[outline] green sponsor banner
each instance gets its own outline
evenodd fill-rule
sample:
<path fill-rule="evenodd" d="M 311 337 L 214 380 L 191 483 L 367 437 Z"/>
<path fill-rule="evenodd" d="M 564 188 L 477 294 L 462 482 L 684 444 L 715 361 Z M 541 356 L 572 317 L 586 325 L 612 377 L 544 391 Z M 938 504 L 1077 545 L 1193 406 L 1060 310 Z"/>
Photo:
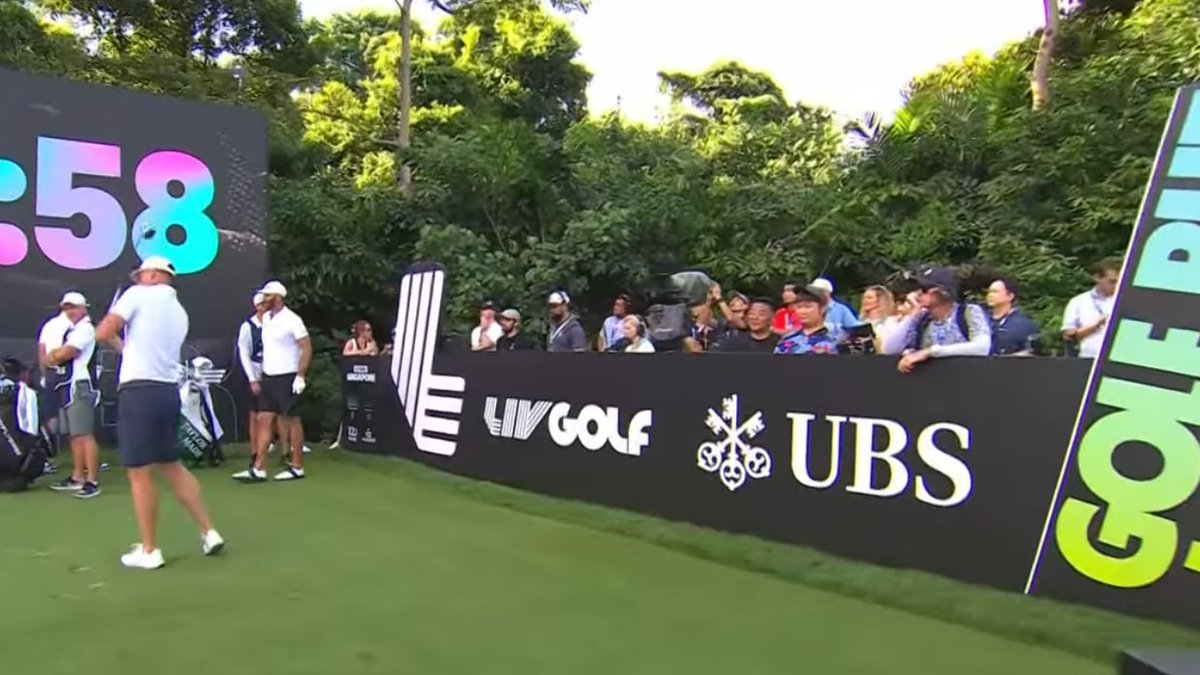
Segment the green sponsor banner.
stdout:
<path fill-rule="evenodd" d="M 1113 314 L 1106 327 L 1105 344 L 1093 367 L 1028 578 L 1026 592 L 1107 607 L 1118 611 L 1200 625 L 1200 499 L 1196 495 L 1200 480 L 1200 387 L 1200 151 L 1200 86 L 1181 89 L 1166 127 L 1126 258 Z"/>

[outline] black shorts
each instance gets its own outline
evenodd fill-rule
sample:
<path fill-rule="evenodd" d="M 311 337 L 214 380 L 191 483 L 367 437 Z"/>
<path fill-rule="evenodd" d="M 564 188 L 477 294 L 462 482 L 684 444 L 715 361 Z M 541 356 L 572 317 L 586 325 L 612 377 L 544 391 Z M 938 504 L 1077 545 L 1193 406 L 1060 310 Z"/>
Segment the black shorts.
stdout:
<path fill-rule="evenodd" d="M 261 392 L 259 398 L 257 411 L 276 414 L 283 416 L 289 416 L 299 396 L 291 393 L 296 373 L 280 375 L 268 376 L 264 375 L 260 384 Z"/>
<path fill-rule="evenodd" d="M 122 384 L 118 392 L 118 452 L 124 467 L 136 468 L 154 464 L 166 464 L 179 461 L 180 455 L 176 439 L 181 407 L 181 403 L 178 386 L 170 383 L 140 381 Z"/>

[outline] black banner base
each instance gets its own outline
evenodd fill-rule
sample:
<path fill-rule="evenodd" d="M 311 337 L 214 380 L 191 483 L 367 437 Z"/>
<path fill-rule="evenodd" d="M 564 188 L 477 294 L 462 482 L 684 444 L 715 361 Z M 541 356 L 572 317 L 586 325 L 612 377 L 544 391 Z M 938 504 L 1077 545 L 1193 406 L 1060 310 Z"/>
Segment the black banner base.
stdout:
<path fill-rule="evenodd" d="M 1118 675 L 1200 675 L 1200 651 L 1194 650 L 1132 650 L 1121 653 Z"/>

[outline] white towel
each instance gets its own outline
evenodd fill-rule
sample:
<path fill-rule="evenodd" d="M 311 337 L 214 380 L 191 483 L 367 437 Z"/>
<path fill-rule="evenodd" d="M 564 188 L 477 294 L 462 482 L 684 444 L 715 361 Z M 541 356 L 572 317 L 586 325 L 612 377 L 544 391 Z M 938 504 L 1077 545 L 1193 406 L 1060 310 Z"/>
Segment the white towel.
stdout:
<path fill-rule="evenodd" d="M 25 434 L 34 435 L 39 434 L 39 413 L 37 396 L 36 392 L 22 382 L 18 384 L 17 411 L 18 426 Z"/>

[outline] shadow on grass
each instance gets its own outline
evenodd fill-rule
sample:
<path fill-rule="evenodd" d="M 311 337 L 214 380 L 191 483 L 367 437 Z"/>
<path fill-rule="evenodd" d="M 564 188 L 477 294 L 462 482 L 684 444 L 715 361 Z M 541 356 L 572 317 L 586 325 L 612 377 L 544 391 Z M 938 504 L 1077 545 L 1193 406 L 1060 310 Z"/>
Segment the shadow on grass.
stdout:
<path fill-rule="evenodd" d="M 592 504 L 549 497 L 501 485 L 468 479 L 439 471 L 411 461 L 346 453 L 337 462 L 415 482 L 443 487 L 468 498 L 533 515 L 633 538 L 706 560 L 751 571 L 1024 642 L 1063 651 L 1112 665 L 1122 648 L 1167 646 L 1200 648 L 1200 632 L 1172 624 L 1134 618 L 1088 607 L 975 586 L 919 571 L 887 568 L 833 556 L 810 549 L 727 533 Z"/>

